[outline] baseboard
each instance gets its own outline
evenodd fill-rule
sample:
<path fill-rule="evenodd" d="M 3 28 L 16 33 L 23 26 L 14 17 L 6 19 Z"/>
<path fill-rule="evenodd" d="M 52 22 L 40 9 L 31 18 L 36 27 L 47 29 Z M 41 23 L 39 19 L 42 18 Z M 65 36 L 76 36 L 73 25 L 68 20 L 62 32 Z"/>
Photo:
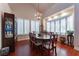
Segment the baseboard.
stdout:
<path fill-rule="evenodd" d="M 19 39 L 16 41 L 21 41 L 28 40 L 30 39 Z"/>

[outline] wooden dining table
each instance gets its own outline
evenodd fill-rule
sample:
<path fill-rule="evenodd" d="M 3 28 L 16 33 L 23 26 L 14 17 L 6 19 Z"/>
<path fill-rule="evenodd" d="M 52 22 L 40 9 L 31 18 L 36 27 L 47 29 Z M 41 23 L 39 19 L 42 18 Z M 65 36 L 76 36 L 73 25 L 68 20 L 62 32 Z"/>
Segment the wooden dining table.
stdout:
<path fill-rule="evenodd" d="M 40 36 L 37 34 L 35 34 L 34 37 L 36 39 L 30 41 L 32 42 L 34 46 L 38 48 L 42 51 L 44 47 L 44 44 L 49 42 L 49 43 L 48 47 L 50 45 L 50 41 L 51 43 L 54 37 L 55 36 L 51 35 L 44 34 Z M 45 53 L 39 53 L 43 55 Z M 49 49 L 50 49 L 50 48 L 49 47 Z"/>
<path fill-rule="evenodd" d="M 49 35 L 44 35 L 40 36 L 37 34 L 36 33 L 35 38 L 34 44 L 37 45 L 42 45 L 47 42 L 49 42 L 53 39 L 53 35 L 52 37 Z"/>
<path fill-rule="evenodd" d="M 44 43 L 48 41 L 51 41 L 53 39 L 53 35 L 51 38 L 51 36 L 46 34 L 41 36 L 40 36 L 37 34 L 34 36 L 35 40 L 31 40 L 32 43 L 38 46 L 38 45 L 42 45 Z"/>
<path fill-rule="evenodd" d="M 50 40 L 54 37 L 52 36 L 51 38 L 51 35 L 43 34 L 45 35 L 40 36 L 39 37 L 37 33 L 35 36 L 36 39 L 43 40 Z"/>

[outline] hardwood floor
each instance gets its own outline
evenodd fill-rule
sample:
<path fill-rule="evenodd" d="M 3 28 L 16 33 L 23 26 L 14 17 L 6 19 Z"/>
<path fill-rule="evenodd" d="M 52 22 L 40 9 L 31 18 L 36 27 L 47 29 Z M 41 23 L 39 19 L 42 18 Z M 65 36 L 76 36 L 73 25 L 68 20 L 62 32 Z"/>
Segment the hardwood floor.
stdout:
<path fill-rule="evenodd" d="M 47 52 L 43 51 L 39 49 L 35 49 L 31 48 L 29 40 L 27 40 L 18 42 L 17 41 L 16 48 L 15 52 L 11 53 L 10 52 L 10 56 L 44 56 L 42 55 L 47 56 L 53 56 L 54 55 L 53 51 Z M 63 44 L 57 43 L 57 56 L 79 56 L 79 51 L 74 50 L 73 48 Z M 41 55 L 41 53 L 42 53 L 42 54 Z"/>

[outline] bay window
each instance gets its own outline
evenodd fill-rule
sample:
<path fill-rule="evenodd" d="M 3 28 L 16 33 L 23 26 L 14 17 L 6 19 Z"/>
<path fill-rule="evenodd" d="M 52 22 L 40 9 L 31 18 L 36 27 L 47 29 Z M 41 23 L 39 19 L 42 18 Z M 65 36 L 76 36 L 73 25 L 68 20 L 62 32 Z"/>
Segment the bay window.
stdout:
<path fill-rule="evenodd" d="M 39 33 L 40 22 L 38 21 L 37 20 L 35 26 L 36 24 L 35 28 L 36 26 L 36 31 L 35 29 L 36 33 Z"/>
<path fill-rule="evenodd" d="M 62 35 L 66 34 L 66 19 L 64 18 L 62 19 L 61 20 L 61 34 L 64 34 Z"/>
<path fill-rule="evenodd" d="M 37 20 L 31 20 L 31 32 L 34 32 L 39 33 L 39 28 L 40 22 Z"/>
<path fill-rule="evenodd" d="M 74 19 L 72 14 L 71 16 L 67 17 L 67 31 L 74 31 Z"/>
<path fill-rule="evenodd" d="M 73 15 L 68 15 L 70 16 L 67 16 L 60 18 L 59 19 L 47 22 L 47 32 L 53 32 L 59 34 L 64 35 L 68 32 L 66 31 L 74 31 L 74 19 Z"/>
<path fill-rule="evenodd" d="M 51 32 L 50 31 L 51 26 L 50 28 L 50 22 L 47 22 L 47 32 Z"/>
<path fill-rule="evenodd" d="M 35 21 L 33 20 L 31 20 L 31 32 L 35 31 Z"/>
<path fill-rule="evenodd" d="M 24 22 L 24 34 L 29 34 L 30 30 L 29 28 L 30 24 L 29 25 L 29 20 L 25 19 Z"/>
<path fill-rule="evenodd" d="M 18 20 L 17 18 L 17 35 L 23 35 L 23 21 L 20 17 Z"/>
<path fill-rule="evenodd" d="M 58 34 L 60 34 L 60 24 L 58 19 L 57 21 L 56 19 L 55 24 L 56 29 L 55 30 L 57 31 L 54 31 Z"/>
<path fill-rule="evenodd" d="M 52 22 L 51 20 L 51 32 L 54 32 L 55 30 L 55 26 L 53 25 L 55 25 L 53 20 Z"/>

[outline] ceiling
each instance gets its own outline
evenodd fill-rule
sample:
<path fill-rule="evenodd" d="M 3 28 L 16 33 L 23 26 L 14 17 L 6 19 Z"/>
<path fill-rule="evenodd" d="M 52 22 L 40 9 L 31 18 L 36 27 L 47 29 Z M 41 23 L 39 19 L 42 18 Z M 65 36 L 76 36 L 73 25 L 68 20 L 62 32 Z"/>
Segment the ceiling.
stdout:
<path fill-rule="evenodd" d="M 63 4 L 49 3 L 8 3 L 13 13 L 18 17 L 32 19 L 30 18 L 35 19 L 35 17 L 36 19 L 35 14 L 37 11 L 41 13 L 42 13 L 42 17 L 46 17 L 49 16 L 50 13 L 50 15 L 60 11 L 63 9 L 68 8 L 66 7 L 73 5 L 71 4 Z M 39 9 L 38 7 L 39 5 Z M 51 11 L 53 12 L 50 12 Z"/>
<path fill-rule="evenodd" d="M 18 6 L 25 7 L 29 5 L 30 5 L 39 12 L 42 13 L 43 13 L 53 5 L 55 4 L 53 3 L 9 3 L 9 4 L 12 9 L 13 9 L 16 5 L 18 9 Z M 39 9 L 38 7 L 39 4 Z"/>
<path fill-rule="evenodd" d="M 52 6 L 55 4 L 53 3 L 31 3 L 32 6 L 38 11 L 42 13 L 43 13 Z M 39 6 L 39 7 L 38 8 L 38 6 Z"/>
<path fill-rule="evenodd" d="M 56 4 L 54 3 L 8 3 L 9 7 L 10 6 L 12 13 L 13 13 L 17 16 L 16 17 L 24 18 L 33 19 L 37 18 L 35 16 L 35 14 L 37 11 L 41 13 L 42 15 L 42 17 L 44 17 L 44 13 L 50 8 Z M 38 10 L 38 6 L 39 4 L 39 8 Z"/>

